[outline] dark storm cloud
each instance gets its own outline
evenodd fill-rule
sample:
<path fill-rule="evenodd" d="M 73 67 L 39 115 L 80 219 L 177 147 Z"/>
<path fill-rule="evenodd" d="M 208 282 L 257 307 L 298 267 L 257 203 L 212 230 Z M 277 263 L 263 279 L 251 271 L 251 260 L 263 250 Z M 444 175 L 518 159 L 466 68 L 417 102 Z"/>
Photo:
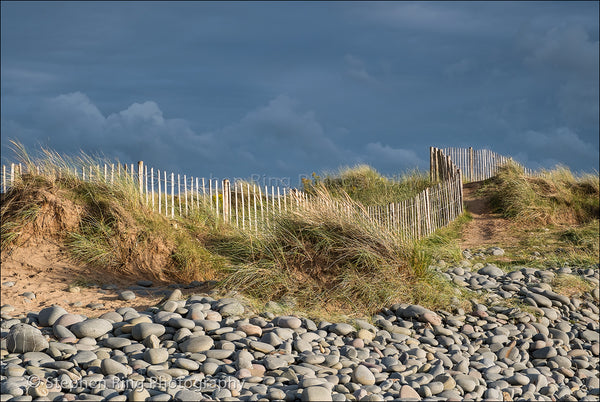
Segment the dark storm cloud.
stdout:
<path fill-rule="evenodd" d="M 2 148 L 4 152 L 9 138 L 18 138 L 30 147 L 40 142 L 62 152 L 99 152 L 128 161 L 144 160 L 156 167 L 198 175 L 241 176 L 260 174 L 289 177 L 364 162 L 388 174 L 416 167 L 426 170 L 429 145 L 486 147 L 516 157 L 534 167 L 560 162 L 580 171 L 598 167 L 598 3 L 588 2 L 312 2 L 232 3 L 202 2 L 127 2 L 32 3 L 2 2 L 1 74 Z"/>

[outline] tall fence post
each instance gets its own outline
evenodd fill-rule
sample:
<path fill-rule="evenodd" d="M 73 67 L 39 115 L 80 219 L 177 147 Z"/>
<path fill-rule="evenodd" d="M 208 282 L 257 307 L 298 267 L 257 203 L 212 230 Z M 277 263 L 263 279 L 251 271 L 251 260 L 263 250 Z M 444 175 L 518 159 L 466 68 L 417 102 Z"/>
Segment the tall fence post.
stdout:
<path fill-rule="evenodd" d="M 433 182 L 434 182 L 434 147 L 430 147 L 429 149 L 430 153 L 430 181 Z"/>
<path fill-rule="evenodd" d="M 471 147 L 469 147 L 469 181 L 473 182 L 473 169 L 474 165 L 473 154 L 473 148 Z"/>
<path fill-rule="evenodd" d="M 154 168 L 151 168 L 150 177 L 151 175 L 151 200 L 152 210 L 154 211 L 155 204 L 154 189 Z"/>
<path fill-rule="evenodd" d="M 230 182 L 228 179 L 224 179 L 223 182 L 222 188 L 223 194 L 223 219 L 225 222 L 229 222 L 230 218 L 230 209 L 231 195 Z"/>
<path fill-rule="evenodd" d="M 140 196 L 141 198 L 143 195 L 143 171 L 144 165 L 143 161 L 138 161 L 138 180 Z"/>
<path fill-rule="evenodd" d="M 172 171 L 171 176 L 171 217 L 174 218 L 174 212 L 175 208 L 174 201 L 175 197 L 174 188 L 175 181 L 174 178 L 174 174 Z"/>

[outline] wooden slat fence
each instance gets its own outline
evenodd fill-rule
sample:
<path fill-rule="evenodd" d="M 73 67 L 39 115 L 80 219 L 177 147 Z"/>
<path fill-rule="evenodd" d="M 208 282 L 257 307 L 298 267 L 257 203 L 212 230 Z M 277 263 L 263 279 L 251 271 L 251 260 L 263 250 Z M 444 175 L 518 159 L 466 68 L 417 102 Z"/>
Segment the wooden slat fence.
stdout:
<path fill-rule="evenodd" d="M 449 224 L 463 212 L 462 171 L 461 166 L 475 166 L 466 171 L 475 173 L 474 180 L 493 172 L 492 166 L 494 159 L 491 153 L 472 153 L 478 157 L 470 160 L 462 153 L 457 153 L 455 149 L 440 149 L 431 147 L 430 152 L 431 179 L 435 184 L 410 199 L 379 206 L 360 207 L 350 211 L 348 204 L 330 199 L 320 199 L 316 196 L 286 187 L 269 186 L 237 180 L 206 178 L 178 174 L 148 167 L 141 161 L 136 165 L 111 164 L 71 167 L 56 171 L 48 171 L 44 168 L 35 167 L 30 170 L 20 164 L 2 165 L 1 190 L 5 192 L 26 173 L 41 174 L 57 177 L 69 175 L 88 181 L 98 181 L 113 185 L 118 180 L 128 182 L 140 196 L 140 200 L 148 209 L 172 219 L 192 215 L 202 208 L 211 210 L 215 219 L 215 224 L 228 224 L 244 230 L 258 231 L 262 225 L 269 225 L 274 216 L 290 210 L 322 205 L 346 215 L 350 218 L 357 213 L 386 229 L 401 233 L 404 238 L 417 239 L 428 236 L 436 230 Z"/>
<path fill-rule="evenodd" d="M 511 158 L 486 149 L 461 148 L 451 147 L 442 149 L 430 147 L 431 161 L 439 160 L 439 156 L 432 156 L 437 153 L 447 156 L 461 171 L 463 175 L 463 179 L 471 182 L 485 180 L 496 175 L 498 171 L 498 168 L 510 162 L 515 164 L 521 167 L 526 175 L 532 176 L 536 174 L 534 171 L 523 166 Z M 433 181 L 436 178 L 431 177 Z"/>

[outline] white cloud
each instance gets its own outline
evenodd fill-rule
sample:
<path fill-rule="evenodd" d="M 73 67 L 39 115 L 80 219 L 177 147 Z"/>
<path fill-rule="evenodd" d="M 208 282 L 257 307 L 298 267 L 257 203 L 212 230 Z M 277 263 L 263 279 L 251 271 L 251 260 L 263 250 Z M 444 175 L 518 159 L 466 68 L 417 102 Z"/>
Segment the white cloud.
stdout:
<path fill-rule="evenodd" d="M 133 104 L 125 110 L 105 116 L 87 96 L 80 92 L 74 92 L 43 100 L 33 113 L 30 122 L 13 122 L 13 125 L 22 127 L 16 133 L 36 142 L 48 138 L 46 145 L 70 153 L 77 153 L 80 149 L 92 153 L 103 152 L 110 156 L 116 157 L 122 160 L 143 160 L 161 162 L 167 167 L 177 166 L 177 154 L 187 154 L 191 160 L 193 155 L 206 157 L 211 155 L 211 149 L 214 143 L 211 134 L 198 135 L 191 128 L 187 121 L 178 119 L 165 119 L 158 105 L 151 101 Z"/>
<path fill-rule="evenodd" d="M 2 127 L 11 133 L 11 137 L 32 145 L 40 142 L 60 152 L 77 153 L 81 149 L 90 153 L 104 153 L 110 157 L 116 157 L 123 161 L 145 160 L 149 164 L 161 169 L 195 170 L 199 174 L 232 174 L 242 168 L 251 174 L 277 170 L 282 174 L 296 175 L 304 169 L 319 170 L 323 165 L 336 166 L 353 157 L 351 153 L 336 145 L 329 137 L 313 111 L 300 108 L 297 101 L 283 94 L 273 99 L 267 104 L 249 112 L 239 122 L 208 132 L 196 133 L 187 120 L 166 118 L 157 103 L 150 101 L 132 104 L 128 108 L 105 117 L 95 104 L 83 93 L 75 92 L 44 100 L 33 113 L 30 121 L 3 120 Z"/>
<path fill-rule="evenodd" d="M 335 142 L 331 139 L 345 130 L 339 128 L 325 129 L 314 111 L 305 109 L 294 99 L 286 95 L 277 96 L 266 104 L 248 112 L 239 122 L 208 132 L 196 133 L 186 120 L 170 118 L 164 115 L 158 104 L 152 101 L 134 103 L 125 109 L 111 114 L 105 117 L 96 105 L 82 92 L 60 95 L 42 102 L 31 121 L 2 120 L 2 128 L 11 131 L 11 136 L 32 147 L 41 140 L 44 145 L 63 153 L 76 154 L 80 149 L 93 154 L 99 153 L 126 162 L 143 160 L 150 166 L 187 174 L 249 177 L 255 174 L 276 174 L 280 177 L 291 177 L 308 172 L 332 170 L 342 165 L 366 162 L 378 169 L 397 172 L 426 164 L 411 149 L 392 148 L 377 141 L 366 144 L 362 152 L 353 152 L 343 141 Z"/>

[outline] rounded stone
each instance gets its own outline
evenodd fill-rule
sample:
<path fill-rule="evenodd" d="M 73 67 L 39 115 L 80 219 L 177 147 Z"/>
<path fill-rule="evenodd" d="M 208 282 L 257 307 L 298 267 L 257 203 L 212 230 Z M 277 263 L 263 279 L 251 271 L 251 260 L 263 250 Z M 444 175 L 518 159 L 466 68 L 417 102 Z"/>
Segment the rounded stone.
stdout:
<path fill-rule="evenodd" d="M 103 345 L 106 347 L 113 349 L 120 349 L 126 346 L 128 346 L 132 343 L 130 339 L 119 337 L 109 337 L 103 340 Z"/>
<path fill-rule="evenodd" d="M 194 353 L 199 352 L 206 351 L 210 349 L 214 346 L 214 342 L 212 338 L 208 336 L 204 335 L 199 335 L 201 336 L 192 337 L 183 342 L 179 345 L 179 349 L 186 354 L 187 352 Z"/>
<path fill-rule="evenodd" d="M 152 348 L 150 349 L 146 349 L 143 357 L 145 361 L 151 364 L 160 364 L 165 362 L 168 360 L 169 356 L 167 349 L 163 348 Z"/>
<path fill-rule="evenodd" d="M 68 314 L 66 310 L 59 306 L 52 306 L 43 309 L 38 313 L 38 319 L 39 325 L 45 327 L 54 325 L 57 320 L 63 315 Z"/>
<path fill-rule="evenodd" d="M 239 316 L 243 315 L 245 310 L 243 306 L 240 302 L 235 301 L 222 305 L 218 310 L 222 317 Z"/>
<path fill-rule="evenodd" d="M 177 329 L 185 328 L 189 329 L 193 329 L 196 325 L 194 321 L 189 319 L 177 317 L 173 317 L 168 320 L 167 325 Z"/>
<path fill-rule="evenodd" d="M 472 377 L 467 375 L 463 375 L 459 374 L 459 375 L 455 376 L 455 380 L 458 385 L 466 392 L 472 392 L 475 388 L 477 386 L 477 382 L 475 378 Z"/>
<path fill-rule="evenodd" d="M 128 301 L 133 300 L 137 297 L 136 296 L 134 292 L 130 290 L 126 290 L 119 292 L 118 297 L 119 300 Z"/>
<path fill-rule="evenodd" d="M 11 353 L 21 353 L 42 351 L 48 348 L 49 344 L 45 337 L 42 334 L 40 330 L 27 324 L 19 323 L 11 327 L 6 339 L 6 348 Z"/>
<path fill-rule="evenodd" d="M 118 313 L 114 311 L 109 311 L 111 312 L 107 312 L 101 315 L 99 318 L 108 320 L 113 322 L 114 323 L 123 321 L 123 316 Z"/>
<path fill-rule="evenodd" d="M 254 341 L 249 342 L 249 346 L 253 349 L 263 353 L 269 353 L 275 350 L 275 347 L 270 344 L 264 342 Z"/>
<path fill-rule="evenodd" d="M 515 374 L 507 379 L 508 382 L 513 385 L 524 386 L 530 383 L 530 378 L 520 373 L 515 373 Z"/>
<path fill-rule="evenodd" d="M 353 381 L 363 385 L 375 385 L 375 377 L 373 373 L 365 366 L 361 364 L 356 366 L 353 372 Z"/>
<path fill-rule="evenodd" d="M 69 327 L 77 323 L 81 322 L 85 320 L 85 318 L 80 315 L 67 313 L 61 316 L 54 323 L 54 325 L 61 325 L 68 328 Z"/>
<path fill-rule="evenodd" d="M 426 312 L 420 317 L 420 321 L 426 322 L 434 326 L 438 326 L 442 323 L 441 319 L 436 313 L 432 312 Z"/>
<path fill-rule="evenodd" d="M 495 278 L 501 276 L 505 274 L 502 270 L 495 265 L 493 264 L 488 264 L 476 272 L 480 275 L 486 275 Z"/>
<path fill-rule="evenodd" d="M 244 332 L 247 336 L 255 336 L 259 337 L 262 335 L 262 331 L 261 327 L 252 324 L 246 323 L 247 324 L 242 324 L 238 325 L 237 329 L 240 331 Z"/>
<path fill-rule="evenodd" d="M 53 332 L 57 339 L 63 339 L 67 338 L 71 339 L 72 338 L 76 338 L 76 337 L 70 330 L 65 327 L 61 325 L 54 325 L 53 330 Z"/>
<path fill-rule="evenodd" d="M 277 326 L 281 327 L 282 328 L 287 328 L 294 329 L 299 328 L 302 324 L 301 320 L 299 318 L 291 316 L 282 316 L 277 319 Z"/>
<path fill-rule="evenodd" d="M 408 385 L 403 385 L 400 390 L 400 397 L 402 400 L 407 399 L 412 399 L 421 400 L 421 398 L 417 391 L 415 389 Z"/>
<path fill-rule="evenodd" d="M 535 350 L 532 352 L 532 356 L 536 359 L 548 359 L 557 356 L 557 351 L 554 347 L 548 346 Z"/>
<path fill-rule="evenodd" d="M 89 337 L 93 338 L 97 338 L 107 333 L 112 330 L 113 326 L 108 320 L 100 319 L 89 319 L 72 325 L 70 329 L 78 338 Z"/>
<path fill-rule="evenodd" d="M 275 370 L 283 367 L 287 367 L 288 363 L 286 360 L 277 356 L 268 356 L 264 358 L 263 363 L 266 369 L 269 370 Z"/>
<path fill-rule="evenodd" d="M 151 335 L 154 335 L 158 337 L 162 336 L 165 332 L 165 327 L 160 324 L 143 322 L 137 324 L 132 327 L 131 332 L 132 337 L 136 340 L 142 340 Z"/>
<path fill-rule="evenodd" d="M 184 358 L 177 358 L 174 362 L 175 365 L 180 368 L 191 371 L 195 371 L 199 369 L 200 365 L 199 363 L 193 360 Z"/>
<path fill-rule="evenodd" d="M 219 368 L 219 364 L 216 363 L 211 361 L 212 362 L 204 362 L 199 370 L 203 373 L 207 375 L 214 375 Z"/>
<path fill-rule="evenodd" d="M 139 387 L 129 391 L 127 395 L 127 400 L 130 401 L 135 402 L 139 402 L 146 401 L 149 397 L 150 399 L 150 395 L 149 391 L 144 388 L 139 388 Z"/>
<path fill-rule="evenodd" d="M 341 336 L 345 336 L 355 331 L 355 329 L 352 325 L 345 323 L 335 323 L 337 324 L 332 324 L 329 329 L 329 331 Z"/>
<path fill-rule="evenodd" d="M 332 401 L 331 391 L 325 387 L 321 386 L 311 386 L 303 389 L 301 397 L 301 401 Z"/>
<path fill-rule="evenodd" d="M 182 389 L 184 390 L 177 391 L 173 398 L 174 401 L 187 402 L 201 401 L 206 399 L 202 393 L 186 389 Z"/>
<path fill-rule="evenodd" d="M 127 366 L 112 359 L 108 358 L 101 361 L 101 369 L 103 374 L 108 375 L 112 375 L 121 374 L 126 375 L 128 374 L 128 370 Z"/>
<path fill-rule="evenodd" d="M 174 312 L 179 306 L 179 304 L 174 300 L 167 300 L 162 307 L 162 310 L 166 312 Z"/>

